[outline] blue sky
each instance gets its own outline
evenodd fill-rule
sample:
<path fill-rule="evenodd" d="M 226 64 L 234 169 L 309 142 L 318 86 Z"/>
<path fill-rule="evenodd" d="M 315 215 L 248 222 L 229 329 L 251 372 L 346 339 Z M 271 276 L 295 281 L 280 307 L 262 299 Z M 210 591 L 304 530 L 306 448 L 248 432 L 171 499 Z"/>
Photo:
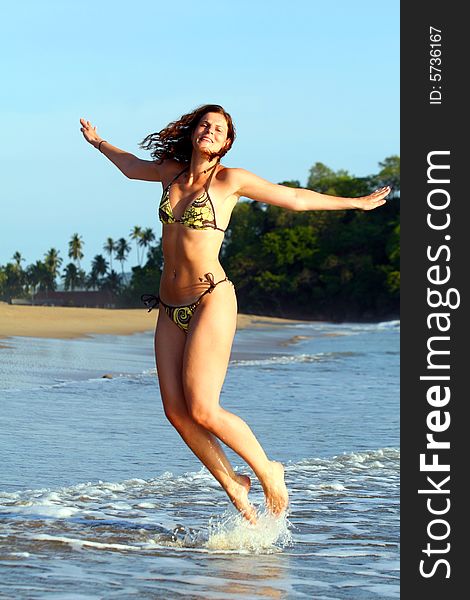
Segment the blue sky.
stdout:
<path fill-rule="evenodd" d="M 305 185 L 310 167 L 317 161 L 362 177 L 378 171 L 378 162 L 399 151 L 399 0 L 370 1 L 366 0 L 219 1 L 213 4 L 184 0 L 178 2 L 144 1 L 132 3 L 119 0 L 31 1 L 4 4 L 0 29 L 0 57 L 3 92 L 0 96 L 1 140 L 1 176 L 0 265 L 9 261 L 17 249 L 25 258 L 24 266 L 42 258 L 51 247 L 58 248 L 66 265 L 69 238 L 77 231 L 85 240 L 84 268 L 100 252 L 107 237 L 127 237 L 134 225 L 153 228 L 158 238 L 162 229 L 155 212 L 161 193 L 161 184 L 127 180 L 107 159 L 84 141 L 78 127 L 81 115 L 97 126 L 99 134 L 113 144 L 148 159 L 149 155 L 137 147 L 142 138 L 203 103 L 221 103 L 233 116 L 238 136 L 223 164 L 247 169 L 273 182 L 296 179 Z M 132 253 L 127 268 L 136 262 Z"/>

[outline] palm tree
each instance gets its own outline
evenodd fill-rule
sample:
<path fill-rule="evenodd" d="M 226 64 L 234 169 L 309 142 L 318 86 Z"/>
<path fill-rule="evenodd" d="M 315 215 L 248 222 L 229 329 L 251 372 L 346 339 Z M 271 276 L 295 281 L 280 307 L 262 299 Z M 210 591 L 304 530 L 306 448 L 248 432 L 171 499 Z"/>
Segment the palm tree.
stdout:
<path fill-rule="evenodd" d="M 65 268 L 63 272 L 62 278 L 64 281 L 64 286 L 65 290 L 69 290 L 74 291 L 74 289 L 77 284 L 79 277 L 79 270 L 74 263 L 69 263 Z"/>
<path fill-rule="evenodd" d="M 113 253 L 116 249 L 116 242 L 110 237 L 108 237 L 104 246 L 103 247 L 104 251 L 109 255 L 110 263 L 110 269 L 112 272 L 113 268 L 112 262 L 113 254 Z"/>
<path fill-rule="evenodd" d="M 102 285 L 102 289 L 111 291 L 112 293 L 117 294 L 121 291 L 121 277 L 115 270 L 111 270 L 107 277 L 104 281 Z"/>
<path fill-rule="evenodd" d="M 4 286 L 9 296 L 12 297 L 20 296 L 23 292 L 24 278 L 24 272 L 21 270 L 19 270 L 17 265 L 12 263 L 7 263 L 3 269 L 3 274 L 2 278 L 4 282 Z"/>
<path fill-rule="evenodd" d="M 25 260 L 21 255 L 22 254 L 18 251 L 16 251 L 11 259 L 14 260 L 16 265 L 20 271 L 22 270 L 21 263 L 22 262 Z"/>
<path fill-rule="evenodd" d="M 26 279 L 28 286 L 32 286 L 32 300 L 34 303 L 34 297 L 39 287 L 39 290 L 46 290 L 48 286 L 50 276 L 48 270 L 46 266 L 43 261 L 38 260 L 36 263 L 32 264 L 27 267 L 26 274 Z"/>
<path fill-rule="evenodd" d="M 9 267 L 10 272 L 10 276 L 9 278 L 14 280 L 15 284 L 13 287 L 16 287 L 18 293 L 22 292 L 25 282 L 25 273 L 22 268 L 21 262 L 25 260 L 21 255 L 20 251 L 16 251 L 11 259 L 14 261 L 14 264 L 10 263 L 7 264 L 7 271 Z"/>
<path fill-rule="evenodd" d="M 130 234 L 130 238 L 136 242 L 137 260 L 137 264 L 140 265 L 139 252 L 138 247 L 140 243 L 140 241 L 142 237 L 142 231 L 141 227 L 136 225 L 133 229 Z"/>
<path fill-rule="evenodd" d="M 124 275 L 123 264 L 127 259 L 127 256 L 131 249 L 130 246 L 125 238 L 120 238 L 116 244 L 116 253 L 115 258 L 121 263 L 122 275 Z"/>
<path fill-rule="evenodd" d="M 2 298 L 6 293 L 7 275 L 4 267 L 0 265 L 0 298 Z"/>
<path fill-rule="evenodd" d="M 141 236 L 138 243 L 143 249 L 147 248 L 150 244 L 151 242 L 155 240 L 155 235 L 152 229 L 151 228 L 147 228 L 142 231 Z M 143 257 L 143 251 L 142 253 L 142 259 Z"/>
<path fill-rule="evenodd" d="M 108 269 L 108 264 L 105 258 L 101 254 L 97 254 L 92 261 L 91 270 L 96 276 L 97 283 L 101 283 L 101 279 L 107 273 Z"/>
<path fill-rule="evenodd" d="M 86 282 L 86 272 L 82 269 L 78 269 L 78 271 L 75 284 L 77 287 L 82 288 L 85 286 Z"/>
<path fill-rule="evenodd" d="M 59 256 L 59 252 L 55 248 L 51 248 L 44 256 L 44 263 L 48 273 L 49 277 L 47 284 L 47 289 L 55 290 L 56 284 L 56 278 L 58 275 L 60 266 L 64 260 Z"/>
<path fill-rule="evenodd" d="M 96 272 L 92 270 L 86 278 L 86 285 L 87 289 L 93 288 L 94 289 L 98 288 L 99 282 L 99 277 Z"/>
<path fill-rule="evenodd" d="M 73 234 L 69 243 L 69 249 L 68 256 L 78 263 L 78 268 L 80 268 L 80 261 L 84 256 L 83 252 L 82 252 L 84 244 L 81 236 L 77 233 Z"/>

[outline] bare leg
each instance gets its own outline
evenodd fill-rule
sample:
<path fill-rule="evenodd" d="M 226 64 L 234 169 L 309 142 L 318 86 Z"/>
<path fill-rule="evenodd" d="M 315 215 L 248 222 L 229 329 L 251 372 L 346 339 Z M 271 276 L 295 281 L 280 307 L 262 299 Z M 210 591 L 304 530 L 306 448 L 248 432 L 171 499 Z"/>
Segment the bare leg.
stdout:
<path fill-rule="evenodd" d="M 284 480 L 284 469 L 281 463 L 269 460 L 249 426 L 238 416 L 220 407 L 219 398 L 227 368 L 236 325 L 236 298 L 232 286 L 224 283 L 218 286 L 212 293 L 205 296 L 192 319 L 183 358 L 183 383 L 184 395 L 190 414 L 195 421 L 214 434 L 248 463 L 260 481 L 265 493 L 267 506 L 275 514 L 280 514 L 288 505 L 288 495 Z"/>
<path fill-rule="evenodd" d="M 218 440 L 213 434 L 192 419 L 189 413 L 184 396 L 182 382 L 182 368 L 184 347 L 186 340 L 186 336 L 168 317 L 162 309 L 159 314 L 155 337 L 155 348 L 158 377 L 165 414 L 194 454 L 198 457 L 221 485 L 228 495 L 235 507 L 252 523 L 256 523 L 256 515 L 254 509 L 248 500 L 248 494 L 251 484 L 249 476 L 236 474 Z"/>

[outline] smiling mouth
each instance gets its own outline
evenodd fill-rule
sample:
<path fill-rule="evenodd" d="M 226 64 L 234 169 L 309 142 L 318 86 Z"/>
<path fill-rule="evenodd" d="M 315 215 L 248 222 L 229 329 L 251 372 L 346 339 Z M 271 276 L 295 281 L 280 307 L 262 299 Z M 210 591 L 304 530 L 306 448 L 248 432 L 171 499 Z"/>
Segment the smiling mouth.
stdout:
<path fill-rule="evenodd" d="M 212 140 L 211 139 L 206 137 L 202 137 L 200 141 L 209 141 L 207 142 L 212 143 Z"/>

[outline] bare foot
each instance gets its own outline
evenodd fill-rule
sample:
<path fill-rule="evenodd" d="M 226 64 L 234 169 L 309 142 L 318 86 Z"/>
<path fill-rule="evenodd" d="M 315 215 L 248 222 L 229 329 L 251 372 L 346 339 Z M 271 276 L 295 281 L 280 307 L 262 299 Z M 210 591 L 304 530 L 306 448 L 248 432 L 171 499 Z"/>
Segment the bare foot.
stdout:
<path fill-rule="evenodd" d="M 248 499 L 248 495 L 251 485 L 251 481 L 249 477 L 245 475 L 236 475 L 236 483 L 227 490 L 229 497 L 233 504 L 246 520 L 253 524 L 257 524 L 256 509 L 251 504 Z"/>
<path fill-rule="evenodd" d="M 261 482 L 265 493 L 267 508 L 275 515 L 279 515 L 288 507 L 288 492 L 285 484 L 284 475 L 284 467 L 280 462 L 274 461 L 270 461 L 270 468 L 266 475 Z"/>

